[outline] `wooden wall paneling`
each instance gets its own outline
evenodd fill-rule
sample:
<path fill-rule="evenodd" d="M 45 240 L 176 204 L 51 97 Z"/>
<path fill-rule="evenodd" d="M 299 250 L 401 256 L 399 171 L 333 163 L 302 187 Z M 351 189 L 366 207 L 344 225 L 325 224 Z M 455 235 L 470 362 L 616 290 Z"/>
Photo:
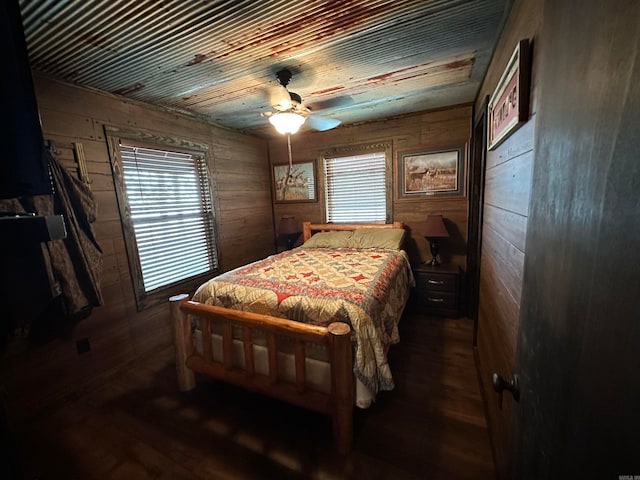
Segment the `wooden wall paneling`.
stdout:
<path fill-rule="evenodd" d="M 324 223 L 324 222 L 317 206 L 310 208 L 310 204 L 304 203 L 290 203 L 286 204 L 276 204 L 276 208 L 282 215 L 275 215 L 276 228 L 279 221 L 283 215 L 293 215 L 299 223 L 302 232 L 302 221 L 308 221 L 312 223 Z M 318 214 L 316 215 L 308 213 L 312 209 Z"/>
<path fill-rule="evenodd" d="M 511 316 L 501 316 L 501 323 L 504 323 L 505 331 L 509 331 L 510 335 L 505 338 L 504 348 L 509 349 L 514 348 L 514 344 L 508 340 L 515 338 L 518 328 L 507 328 L 506 325 L 517 325 L 522 286 L 524 257 L 524 253 L 520 251 L 510 244 L 496 232 L 489 228 L 483 231 L 484 240 L 482 250 L 481 269 L 483 273 L 481 280 L 481 286 L 485 279 L 490 282 L 491 288 L 486 292 L 495 292 L 493 302 L 495 306 L 497 297 L 502 302 L 514 303 L 516 307 L 512 309 L 500 308 L 501 311 L 510 313 Z M 486 326 L 494 329 L 494 325 Z"/>
<path fill-rule="evenodd" d="M 90 117 L 94 123 L 95 139 L 104 140 L 103 124 L 125 127 L 140 128 L 160 132 L 169 132 L 179 136 L 184 136 L 198 140 L 205 140 L 210 134 L 210 129 L 214 127 L 199 120 L 176 112 L 104 92 L 99 92 L 74 86 L 63 82 L 41 77 L 36 74 L 33 79 L 40 110 L 49 109 L 68 115 L 82 117 Z"/>
<path fill-rule="evenodd" d="M 70 138 L 89 139 L 97 139 L 101 137 L 101 132 L 95 130 L 95 125 L 91 116 L 85 116 L 75 115 L 64 111 L 43 107 L 39 107 L 43 131 L 45 139 L 51 136 L 57 136 Z"/>
<path fill-rule="evenodd" d="M 273 227 L 270 211 L 264 209 L 258 211 L 252 210 L 244 214 L 225 219 L 223 228 L 221 234 L 222 238 L 234 238 L 227 235 L 241 236 L 250 232 L 251 230 L 263 232 L 267 231 L 271 232 Z"/>
<path fill-rule="evenodd" d="M 512 413 L 516 406 L 508 393 L 503 396 L 501 410 L 498 395 L 492 388 L 491 376 L 495 371 L 508 380 L 515 372 L 515 354 L 519 321 L 524 259 L 527 245 L 525 240 L 528 218 L 532 172 L 534 164 L 534 144 L 536 125 L 536 108 L 539 94 L 537 77 L 539 60 L 535 48 L 541 27 L 543 6 L 543 0 L 515 0 L 475 103 L 476 110 L 482 108 L 487 95 L 491 95 L 517 43 L 527 37 L 533 45 L 529 120 L 494 150 L 488 151 L 486 157 L 479 285 L 477 340 L 476 357 L 479 378 L 484 399 L 498 477 L 507 478 L 508 446 Z"/>
<path fill-rule="evenodd" d="M 132 345 L 136 355 L 141 355 L 146 352 L 153 351 L 157 345 L 163 345 L 167 338 L 172 338 L 173 334 L 172 325 L 170 321 L 170 316 L 165 305 L 156 305 L 135 315 L 135 317 L 128 317 L 132 340 Z"/>
<path fill-rule="evenodd" d="M 254 151 L 249 151 L 245 148 L 236 151 L 232 151 L 228 148 L 221 148 L 216 146 L 212 150 L 213 154 L 214 170 L 217 173 L 240 173 L 248 171 L 257 176 L 262 177 L 269 175 L 268 164 L 266 160 L 256 165 L 255 156 L 258 150 L 262 150 L 262 148 L 251 149 Z M 234 157 L 238 154 L 238 158 Z"/>
<path fill-rule="evenodd" d="M 494 231 L 499 232 L 506 242 L 522 252 L 525 252 L 526 240 L 527 217 L 523 215 L 507 210 L 502 209 L 489 204 L 485 204 L 483 214 L 484 225 Z"/>
<path fill-rule="evenodd" d="M 492 390 L 491 375 L 496 372 L 508 381 L 515 372 L 515 347 L 517 340 L 519 308 L 523 274 L 524 251 L 517 248 L 524 245 L 522 236 L 518 237 L 511 225 L 499 219 L 517 219 L 516 229 L 526 230 L 526 217 L 528 210 L 533 154 L 529 152 L 485 170 L 485 215 L 483 220 L 480 268 L 479 313 L 478 319 L 477 348 L 478 366 L 486 404 L 495 457 L 500 475 L 506 476 L 507 450 L 511 409 L 496 408 L 497 394 Z M 515 142 L 509 137 L 500 148 L 507 149 Z"/>
<path fill-rule="evenodd" d="M 498 345 L 502 346 L 502 340 L 517 332 L 518 322 L 513 320 L 519 309 L 519 305 L 505 292 L 503 283 L 500 278 L 501 271 L 492 270 L 483 277 L 480 287 L 480 293 L 486 300 L 480 304 L 479 315 L 481 323 L 487 325 L 478 339 L 478 350 L 485 354 L 481 359 L 484 373 L 490 375 L 498 368 L 511 368 L 515 351 L 515 345 L 504 345 L 504 348 L 494 348 Z M 500 397 L 497 393 L 487 397 L 489 405 L 499 405 Z M 494 422 L 495 424 L 508 429 L 509 422 Z M 482 267 L 489 268 L 494 267 L 489 264 Z M 500 453 L 506 455 L 506 449 Z M 507 393 L 507 397 L 512 397 Z"/>
<path fill-rule="evenodd" d="M 510 137 L 510 144 L 508 148 L 499 148 L 487 152 L 486 168 L 489 169 L 525 153 L 529 152 L 533 150 L 535 135 L 535 122 L 529 121 L 513 133 Z"/>
<path fill-rule="evenodd" d="M 216 171 L 216 190 L 219 192 L 224 192 L 228 194 L 233 194 L 234 198 L 241 202 L 251 203 L 256 204 L 256 199 L 253 192 L 264 190 L 264 186 L 270 182 L 270 177 L 263 174 L 244 171 L 234 172 Z"/>
<path fill-rule="evenodd" d="M 368 123 L 338 128 L 324 132 L 303 132 L 292 137 L 292 155 L 294 161 L 317 160 L 322 153 L 334 147 L 380 143 L 392 143 L 392 171 L 388 173 L 395 179 L 395 162 L 398 151 L 424 147 L 425 148 L 466 144 L 470 138 L 472 113 L 470 104 L 451 107 Z M 455 236 L 443 242 L 441 251 L 444 258 L 464 268 L 466 261 L 466 247 L 468 207 L 466 197 L 445 197 L 414 201 L 396 201 L 395 190 L 392 199 L 393 220 L 404 222 L 409 233 L 407 240 L 408 250 L 412 262 L 419 262 L 430 258 L 429 247 L 425 239 L 415 233 L 429 213 L 442 213 L 455 231 Z M 319 189 L 318 202 L 302 204 L 274 204 L 274 217 L 276 221 L 282 216 L 293 214 L 300 220 L 324 221 L 324 193 Z M 269 141 L 269 156 L 272 163 L 282 163 L 280 159 L 287 159 L 286 138 L 278 136 Z M 317 176 L 321 175 L 321 164 L 317 163 Z"/>
<path fill-rule="evenodd" d="M 444 146 L 456 146 L 460 145 L 452 142 L 458 141 L 454 132 L 470 132 L 471 126 L 470 127 L 471 120 L 470 109 L 466 108 L 452 109 L 453 115 L 451 119 L 451 113 L 443 111 L 435 112 L 432 116 L 421 116 L 420 143 L 425 145 Z M 465 144 L 469 138 L 469 134 L 464 140 Z M 445 113 L 449 113 L 448 117 Z"/>
<path fill-rule="evenodd" d="M 485 179 L 485 204 L 497 207 L 527 216 L 529 205 L 529 195 L 533 158 L 533 152 L 531 151 L 524 154 L 512 161 L 507 161 L 492 168 L 487 168 Z"/>
<path fill-rule="evenodd" d="M 37 348 L 29 346 L 12 358 L 3 359 L 3 377 L 7 393 L 7 404 L 10 409 L 13 404 L 21 404 L 20 410 L 29 413 L 52 400 L 61 398 L 99 375 L 117 368 L 133 358 L 135 353 L 128 328 L 124 328 L 119 318 L 125 318 L 116 306 L 109 316 L 92 315 L 78 323 L 73 329 L 72 336 L 54 340 Z M 75 340 L 90 337 L 91 351 L 81 356 L 76 353 Z"/>
<path fill-rule="evenodd" d="M 34 81 L 45 136 L 64 148 L 61 155 L 71 168 L 73 156 L 71 148 L 75 142 L 82 143 L 92 190 L 98 205 L 97 219 L 93 226 L 96 237 L 103 250 L 102 286 L 104 305 L 93 309 L 92 314 L 78 323 L 65 337 L 38 347 L 21 346 L 12 348 L 12 354 L 2 365 L 3 377 L 14 379 L 5 385 L 9 392 L 8 405 L 15 401 L 33 404 L 63 395 L 157 348 L 171 344 L 171 335 L 165 318 L 168 308 L 162 305 L 137 313 L 104 131 L 104 125 L 139 128 L 162 135 L 182 137 L 210 145 L 210 167 L 214 186 L 222 186 L 213 195 L 223 199 L 223 210 L 217 205 L 216 215 L 219 230 L 224 232 L 218 246 L 221 258 L 228 258 L 231 265 L 235 266 L 263 256 L 273 251 L 273 229 L 267 145 L 265 140 L 226 130 L 183 115 L 113 95 L 97 92 L 37 76 Z M 80 356 L 76 350 L 76 339 L 89 338 L 91 350 Z M 244 173 L 249 184 L 244 191 L 229 186 L 228 180 L 235 184 L 239 173 Z M 240 202 L 244 209 L 234 208 Z M 215 177 L 220 173 L 223 183 Z"/>
<path fill-rule="evenodd" d="M 216 203 L 216 222 L 218 226 L 219 260 L 221 270 L 226 271 L 248 262 L 264 257 L 273 252 L 273 216 L 271 199 L 270 178 L 266 141 L 228 130 L 212 131 L 211 140 L 212 149 L 210 169 L 214 184 Z"/>
<path fill-rule="evenodd" d="M 117 283 L 120 284 L 121 282 L 121 277 L 119 264 L 117 254 L 116 252 L 112 252 L 111 254 L 103 255 L 102 264 L 102 270 L 101 285 L 107 286 L 112 285 Z"/>
<path fill-rule="evenodd" d="M 247 263 L 247 262 L 257 260 L 273 253 L 273 231 L 270 224 L 268 229 L 262 231 L 258 230 L 248 229 L 242 232 L 232 232 L 228 233 L 223 229 L 220 235 L 220 243 L 226 250 L 224 271 L 226 271 Z M 249 246 L 252 242 L 254 244 Z"/>

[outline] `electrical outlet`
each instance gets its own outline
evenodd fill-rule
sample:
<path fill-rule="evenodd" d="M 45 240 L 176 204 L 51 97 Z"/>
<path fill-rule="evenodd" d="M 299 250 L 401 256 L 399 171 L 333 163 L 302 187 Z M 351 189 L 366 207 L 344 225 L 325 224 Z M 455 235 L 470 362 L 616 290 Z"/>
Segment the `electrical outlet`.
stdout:
<path fill-rule="evenodd" d="M 91 348 L 90 343 L 88 338 L 84 338 L 76 341 L 76 346 L 78 354 L 83 354 L 89 352 Z"/>

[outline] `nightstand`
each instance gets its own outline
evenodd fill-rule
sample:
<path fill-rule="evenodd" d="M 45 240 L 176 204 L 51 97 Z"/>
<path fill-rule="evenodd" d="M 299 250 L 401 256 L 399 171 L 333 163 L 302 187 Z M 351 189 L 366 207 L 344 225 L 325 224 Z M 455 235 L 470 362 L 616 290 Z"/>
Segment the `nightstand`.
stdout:
<path fill-rule="evenodd" d="M 422 313 L 435 315 L 457 317 L 460 312 L 460 297 L 461 277 L 462 271 L 460 267 L 453 265 L 440 265 L 435 267 L 425 264 L 419 264 L 412 267 L 413 272 L 416 282 L 416 286 L 411 296 L 413 305 L 416 310 Z"/>

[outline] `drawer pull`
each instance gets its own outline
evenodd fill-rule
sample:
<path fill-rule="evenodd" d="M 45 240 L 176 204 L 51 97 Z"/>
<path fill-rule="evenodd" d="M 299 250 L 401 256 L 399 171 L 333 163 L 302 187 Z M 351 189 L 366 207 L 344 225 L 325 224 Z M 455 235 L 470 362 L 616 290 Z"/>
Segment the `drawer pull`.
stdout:
<path fill-rule="evenodd" d="M 427 297 L 428 301 L 431 302 L 440 303 L 446 301 L 442 298 Z"/>
<path fill-rule="evenodd" d="M 444 283 L 444 281 L 438 281 L 430 279 L 429 280 L 428 278 L 427 283 L 434 285 L 443 285 Z"/>

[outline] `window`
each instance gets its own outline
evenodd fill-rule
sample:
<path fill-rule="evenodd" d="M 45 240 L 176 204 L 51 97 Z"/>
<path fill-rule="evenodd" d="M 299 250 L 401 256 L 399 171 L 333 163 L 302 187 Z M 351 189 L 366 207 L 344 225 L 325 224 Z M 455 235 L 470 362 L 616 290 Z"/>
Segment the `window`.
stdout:
<path fill-rule="evenodd" d="M 390 220 L 389 181 L 387 177 L 388 166 L 387 149 L 382 145 L 382 151 L 355 152 L 351 155 L 339 154 L 324 156 L 325 215 L 327 222 L 346 223 L 369 222 L 384 222 Z"/>
<path fill-rule="evenodd" d="M 141 144 L 125 138 L 111 139 L 112 147 L 117 147 L 118 153 L 114 167 L 120 208 L 136 297 L 139 309 L 166 300 L 167 289 L 195 279 L 199 282 L 202 276 L 217 270 L 218 265 L 214 231 L 214 211 L 207 170 L 205 153 L 180 148 Z M 191 288 L 184 285 L 183 291 Z"/>

